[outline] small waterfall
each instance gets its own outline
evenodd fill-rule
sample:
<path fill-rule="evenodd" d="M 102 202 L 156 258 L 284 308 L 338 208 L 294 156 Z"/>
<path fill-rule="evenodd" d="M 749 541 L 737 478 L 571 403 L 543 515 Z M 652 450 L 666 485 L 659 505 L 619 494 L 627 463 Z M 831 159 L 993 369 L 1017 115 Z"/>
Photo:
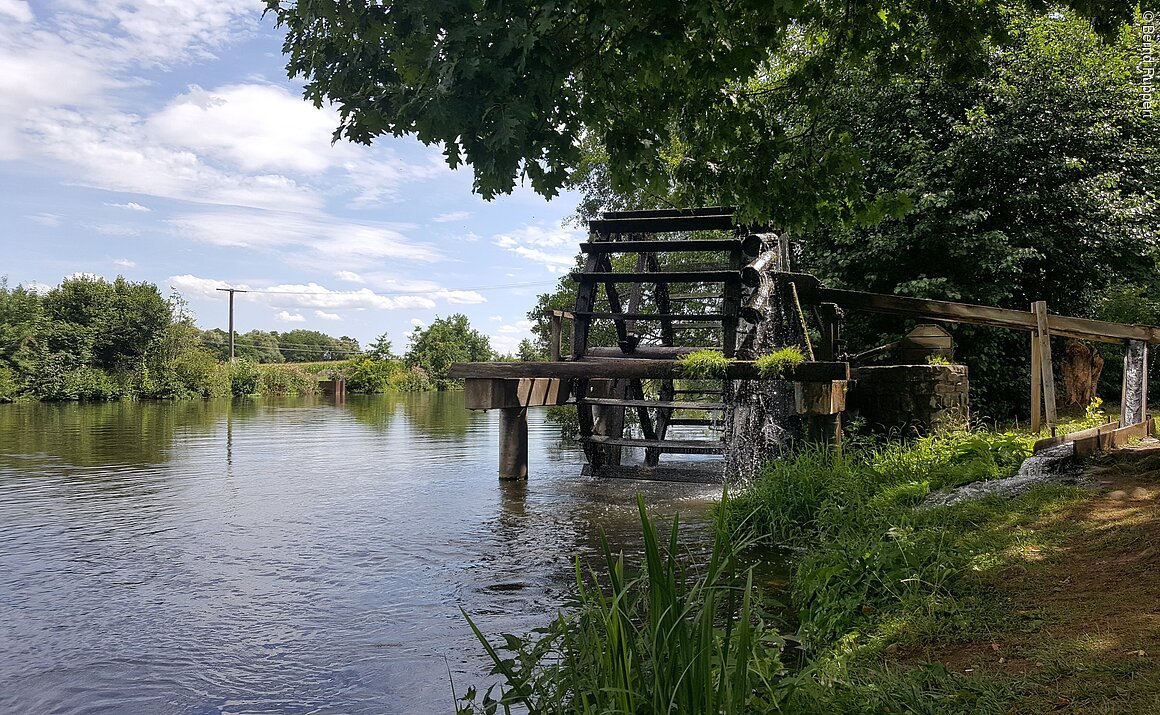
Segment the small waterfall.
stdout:
<path fill-rule="evenodd" d="M 725 433 L 726 449 L 724 459 L 725 480 L 729 483 L 742 483 L 753 478 L 768 460 L 781 456 L 791 441 L 800 436 L 800 425 L 794 409 L 794 386 L 792 382 L 780 380 L 730 381 L 725 388 Z M 804 326 L 794 291 L 789 283 L 778 281 L 774 286 L 764 310 L 765 319 L 753 325 L 738 351 L 740 359 L 754 359 L 783 346 L 806 346 Z"/>
<path fill-rule="evenodd" d="M 1147 345 L 1144 341 L 1128 341 L 1124 362 L 1122 401 L 1121 411 L 1123 424 L 1127 426 L 1141 422 L 1146 419 L 1147 383 Z"/>

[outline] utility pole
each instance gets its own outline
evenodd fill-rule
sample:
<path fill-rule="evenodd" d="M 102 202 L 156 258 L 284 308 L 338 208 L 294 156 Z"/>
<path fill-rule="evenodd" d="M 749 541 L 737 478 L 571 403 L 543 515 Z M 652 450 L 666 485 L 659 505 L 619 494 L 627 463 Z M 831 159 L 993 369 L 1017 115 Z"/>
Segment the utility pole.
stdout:
<path fill-rule="evenodd" d="M 229 309 L 228 313 L 229 341 L 229 361 L 233 364 L 235 357 L 235 340 L 234 317 L 234 295 L 239 292 L 244 293 L 250 291 L 232 288 L 219 288 L 215 290 L 229 293 Z"/>

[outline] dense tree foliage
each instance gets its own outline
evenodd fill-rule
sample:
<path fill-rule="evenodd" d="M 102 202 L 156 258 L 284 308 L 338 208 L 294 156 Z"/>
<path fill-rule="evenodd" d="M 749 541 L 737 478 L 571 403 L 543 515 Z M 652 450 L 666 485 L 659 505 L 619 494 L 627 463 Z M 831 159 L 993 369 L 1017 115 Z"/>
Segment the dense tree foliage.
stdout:
<path fill-rule="evenodd" d="M 220 329 L 202 331 L 195 325 L 179 295 L 163 298 L 154 284 L 78 276 L 42 293 L 19 286 L 10 289 L 5 278 L 0 277 L 0 402 L 22 399 L 78 400 L 305 394 L 316 392 L 319 373 L 347 376 L 350 392 L 432 389 L 423 369 L 412 369 L 389 356 L 390 346 L 383 335 L 376 344 L 377 355 L 361 356 L 357 341 L 348 337 L 335 338 L 316 331 L 297 330 L 281 333 L 255 330 L 235 337 L 236 361 L 227 363 L 229 335 Z M 309 362 L 316 365 L 279 364 L 290 361 Z"/>
<path fill-rule="evenodd" d="M 408 0 L 377 2 L 337 0 L 267 0 L 268 8 L 287 32 L 288 73 L 305 78 L 305 95 L 317 103 L 335 101 L 343 117 L 334 135 L 365 143 L 385 134 L 408 135 L 443 146 L 448 165 L 470 164 L 474 171 L 476 191 L 486 197 L 511 191 L 517 179 L 527 179 L 538 193 L 554 195 L 581 161 L 581 144 L 592 139 L 607 151 L 615 186 L 671 189 L 674 181 L 690 204 L 707 192 L 741 204 L 746 212 L 796 224 L 827 217 L 855 215 L 874 210 L 874 197 L 859 190 L 855 158 L 846 148 L 849 137 L 814 130 L 811 119 L 820 102 L 840 81 L 838 69 L 851 63 L 872 63 L 877 77 L 886 79 L 927 61 L 963 74 L 985 58 L 989 39 L 1004 33 L 1002 6 L 975 0 L 833 0 L 701 2 L 590 0 L 487 2 Z M 1070 0 L 1107 31 L 1130 17 L 1136 4 L 1119 0 Z M 1011 4 L 1044 8 L 1041 0 Z"/>
<path fill-rule="evenodd" d="M 409 346 L 404 359 L 409 367 L 422 369 L 437 388 L 442 390 L 457 384 L 446 376 L 451 363 L 462 362 L 487 361 L 496 358 L 487 336 L 472 328 L 467 317 L 462 314 L 454 314 L 444 318 L 437 318 L 426 328 L 416 327 L 409 337 Z"/>
<path fill-rule="evenodd" d="M 1131 286 L 1160 287 L 1157 252 L 1160 235 L 1160 208 L 1155 191 L 1160 174 L 1160 125 L 1143 113 L 1134 73 L 1139 57 L 1138 36 L 1126 30 L 1112 41 L 1102 41 L 1082 19 L 1059 15 L 1012 18 L 1008 42 L 993 54 L 990 71 L 978 82 L 961 82 L 921 66 L 902 81 L 876 86 L 854 72 L 834 98 L 829 122 L 851 127 L 852 145 L 863 154 L 869 190 L 898 195 L 910 208 L 902 218 L 889 218 L 874 227 L 826 226 L 802 235 L 808 267 L 835 285 L 879 292 L 989 304 L 1026 310 L 1033 300 L 1045 300 L 1053 312 L 1094 318 L 1109 291 Z M 963 326 L 954 328 L 960 355 L 971 367 L 977 405 L 990 415 L 1004 414 L 1026 402 L 1028 352 L 1025 335 Z M 851 339 L 865 345 L 897 338 L 899 320 L 860 317 L 851 322 Z"/>
<path fill-rule="evenodd" d="M 362 353 L 357 339 L 346 336 L 337 338 L 318 331 L 298 329 L 286 332 L 253 330 L 235 335 L 235 356 L 263 364 L 289 362 L 321 362 L 346 360 Z M 203 332 L 202 338 L 206 346 L 222 360 L 229 359 L 229 334 L 225 331 L 217 328 Z"/>
<path fill-rule="evenodd" d="M 921 62 L 886 81 L 866 66 L 845 65 L 825 101 L 812 111 L 812 130 L 841 137 L 858 160 L 859 184 L 888 211 L 866 224 L 830 220 L 794 234 L 801 243 L 804 266 L 833 286 L 1026 309 L 1032 300 L 1046 300 L 1052 312 L 1151 323 L 1158 312 L 1146 297 L 1160 289 L 1157 263 L 1160 217 L 1155 188 L 1160 170 L 1160 124 L 1144 112 L 1139 93 L 1140 28 L 1124 27 L 1112 38 L 1098 36 L 1086 20 L 1070 14 L 1008 13 L 1003 41 L 993 43 L 984 68 L 972 77 L 961 77 L 932 62 Z M 1028 351 L 1025 334 L 957 325 L 958 355 L 971 366 L 977 414 L 1000 416 L 1026 404 Z M 589 145 L 575 185 L 583 192 L 581 219 L 604 209 L 657 207 L 677 198 L 680 191 L 661 196 L 615 190 L 609 174 L 607 153 Z M 846 335 L 855 349 L 896 340 L 907 327 L 898 318 L 848 314 Z M 530 316 L 542 341 L 547 339 L 547 321 L 536 314 L 549 307 L 566 308 L 575 289 L 564 281 L 556 293 L 543 296 Z M 1114 382 L 1118 371 L 1110 364 L 1107 372 Z"/>

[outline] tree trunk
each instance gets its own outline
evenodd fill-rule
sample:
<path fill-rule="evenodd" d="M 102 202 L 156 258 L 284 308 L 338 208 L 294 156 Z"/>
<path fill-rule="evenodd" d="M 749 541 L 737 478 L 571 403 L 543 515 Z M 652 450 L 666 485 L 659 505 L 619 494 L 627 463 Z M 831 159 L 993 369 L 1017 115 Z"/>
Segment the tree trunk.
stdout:
<path fill-rule="evenodd" d="M 1061 368 L 1064 396 L 1064 408 L 1086 408 L 1096 396 L 1096 387 L 1104 365 L 1104 361 L 1095 348 L 1088 344 L 1074 339 L 1067 339 Z"/>

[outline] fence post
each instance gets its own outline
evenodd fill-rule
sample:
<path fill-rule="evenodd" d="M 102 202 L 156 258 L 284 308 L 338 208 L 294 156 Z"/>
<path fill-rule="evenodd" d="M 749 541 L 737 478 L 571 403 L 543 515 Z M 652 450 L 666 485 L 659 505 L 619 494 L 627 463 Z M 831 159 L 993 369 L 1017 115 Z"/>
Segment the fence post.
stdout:
<path fill-rule="evenodd" d="M 1043 391 L 1043 399 L 1047 425 L 1053 427 L 1057 422 L 1056 401 L 1050 342 L 1050 331 L 1048 326 L 1046 301 L 1036 301 L 1031 305 L 1036 318 Z"/>

